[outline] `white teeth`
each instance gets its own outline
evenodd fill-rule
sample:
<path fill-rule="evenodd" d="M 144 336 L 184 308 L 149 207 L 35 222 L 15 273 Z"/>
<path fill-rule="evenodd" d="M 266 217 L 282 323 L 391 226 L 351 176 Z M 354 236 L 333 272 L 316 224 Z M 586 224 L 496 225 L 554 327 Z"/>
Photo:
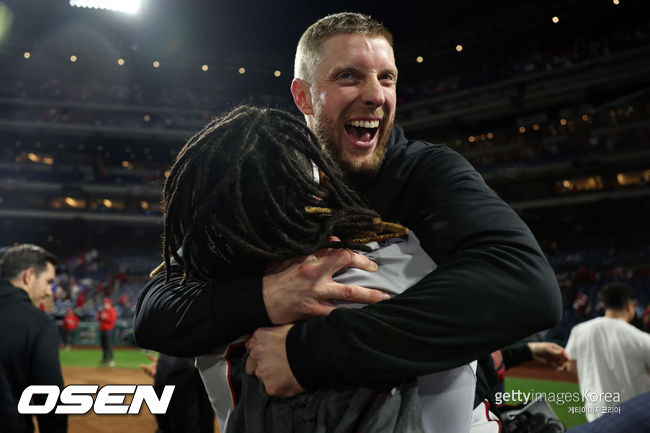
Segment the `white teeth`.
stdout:
<path fill-rule="evenodd" d="M 373 128 L 378 128 L 379 126 L 379 120 L 367 121 L 358 120 L 355 120 L 348 122 L 345 124 L 356 127 Z"/>

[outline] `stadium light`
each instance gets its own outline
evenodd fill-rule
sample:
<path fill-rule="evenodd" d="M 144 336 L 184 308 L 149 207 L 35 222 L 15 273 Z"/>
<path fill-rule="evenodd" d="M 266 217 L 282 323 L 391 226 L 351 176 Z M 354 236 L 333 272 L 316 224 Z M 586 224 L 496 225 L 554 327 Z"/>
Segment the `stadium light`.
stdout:
<path fill-rule="evenodd" d="M 2 42 L 6 36 L 8 36 L 12 27 L 13 18 L 14 14 L 10 8 L 2 2 L 0 0 L 0 42 Z"/>
<path fill-rule="evenodd" d="M 70 6 L 98 9 L 103 9 L 123 12 L 134 15 L 139 11 L 143 0 L 70 0 L 69 2 Z"/>

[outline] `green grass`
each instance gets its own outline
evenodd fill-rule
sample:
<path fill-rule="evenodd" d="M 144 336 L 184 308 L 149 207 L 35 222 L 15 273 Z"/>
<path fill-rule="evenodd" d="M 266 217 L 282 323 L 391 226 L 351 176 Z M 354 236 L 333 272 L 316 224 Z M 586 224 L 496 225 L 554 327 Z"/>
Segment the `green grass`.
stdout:
<path fill-rule="evenodd" d="M 68 351 L 60 350 L 60 359 L 62 367 L 96 367 L 101 365 L 102 353 L 101 348 L 73 348 Z M 151 362 L 147 357 L 145 352 L 135 349 L 114 349 L 114 358 L 116 367 L 133 368 L 138 369 L 140 364 L 146 364 Z"/>
<path fill-rule="evenodd" d="M 582 413 L 570 413 L 570 407 L 582 407 L 584 403 L 574 401 L 561 404 L 551 401 L 552 398 L 556 398 L 561 393 L 579 393 L 579 389 L 578 384 L 569 382 L 534 379 L 523 378 L 507 377 L 505 383 L 505 391 L 510 392 L 519 390 L 523 393 L 531 392 L 536 393 L 543 393 L 547 396 L 547 400 L 559 418 L 563 423 L 567 429 L 587 422 L 585 415 Z M 516 404 L 516 402 L 512 402 L 509 404 Z"/>

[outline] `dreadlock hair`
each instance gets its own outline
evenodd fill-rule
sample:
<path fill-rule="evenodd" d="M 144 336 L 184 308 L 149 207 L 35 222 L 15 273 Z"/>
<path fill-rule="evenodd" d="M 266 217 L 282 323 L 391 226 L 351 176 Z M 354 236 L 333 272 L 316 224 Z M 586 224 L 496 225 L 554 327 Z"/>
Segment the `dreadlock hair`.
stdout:
<path fill-rule="evenodd" d="M 407 229 L 382 222 L 378 214 L 364 206 L 360 197 L 343 183 L 341 174 L 323 153 L 317 139 L 305 124 L 295 116 L 280 110 L 242 106 L 211 122 L 188 141 L 177 156 L 164 185 L 162 201 L 164 220 L 163 253 L 167 280 L 170 276 L 172 256 L 183 268 L 183 282 L 189 277 L 224 279 L 258 270 L 272 261 L 311 253 L 323 247 L 333 247 L 363 249 L 366 242 L 405 234 Z M 314 165 L 323 174 L 320 184 L 314 180 Z M 329 242 L 329 236 L 337 236 L 341 242 Z"/>

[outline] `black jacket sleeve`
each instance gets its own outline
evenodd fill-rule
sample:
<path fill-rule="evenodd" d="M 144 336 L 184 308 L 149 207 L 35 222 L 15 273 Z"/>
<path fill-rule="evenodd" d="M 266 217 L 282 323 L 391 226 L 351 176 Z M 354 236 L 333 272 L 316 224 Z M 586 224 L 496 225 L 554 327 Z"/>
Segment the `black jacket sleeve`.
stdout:
<path fill-rule="evenodd" d="M 508 369 L 519 365 L 525 362 L 534 360 L 533 359 L 532 353 L 529 347 L 526 343 L 522 343 L 505 347 L 501 350 L 504 362 L 505 368 Z"/>
<path fill-rule="evenodd" d="M 173 266 L 171 279 L 166 284 L 164 271 L 152 278 L 141 291 L 137 302 L 134 320 L 134 336 L 139 346 L 174 356 L 184 357 L 200 355 L 253 331 L 258 327 L 271 325 L 263 303 L 262 292 L 262 276 L 224 281 L 205 281 L 190 280 L 181 286 L 182 275 L 179 268 Z"/>
<path fill-rule="evenodd" d="M 34 342 L 33 351 L 30 361 L 29 372 L 30 372 L 29 383 L 43 385 L 57 385 L 61 390 L 64 384 L 62 376 L 59 358 L 59 333 L 54 321 L 47 319 L 40 328 Z M 45 433 L 63 433 L 67 432 L 67 415 L 58 415 L 53 412 L 48 414 L 41 414 L 37 416 L 39 431 Z M 45 396 L 40 395 L 34 397 L 36 404 L 44 404 Z"/>
<path fill-rule="evenodd" d="M 380 384 L 400 382 L 409 378 L 458 366 L 559 322 L 561 311 L 560 293 L 554 273 L 532 234 L 518 215 L 489 188 L 478 173 L 458 154 L 442 146 L 433 146 L 422 154 L 400 193 L 397 209 L 389 216 L 413 229 L 427 253 L 437 262 L 438 268 L 405 292 L 391 299 L 358 310 L 338 309 L 326 317 L 312 319 L 295 325 L 287 336 L 287 354 L 292 371 L 302 386 L 307 389 L 333 385 Z"/>

